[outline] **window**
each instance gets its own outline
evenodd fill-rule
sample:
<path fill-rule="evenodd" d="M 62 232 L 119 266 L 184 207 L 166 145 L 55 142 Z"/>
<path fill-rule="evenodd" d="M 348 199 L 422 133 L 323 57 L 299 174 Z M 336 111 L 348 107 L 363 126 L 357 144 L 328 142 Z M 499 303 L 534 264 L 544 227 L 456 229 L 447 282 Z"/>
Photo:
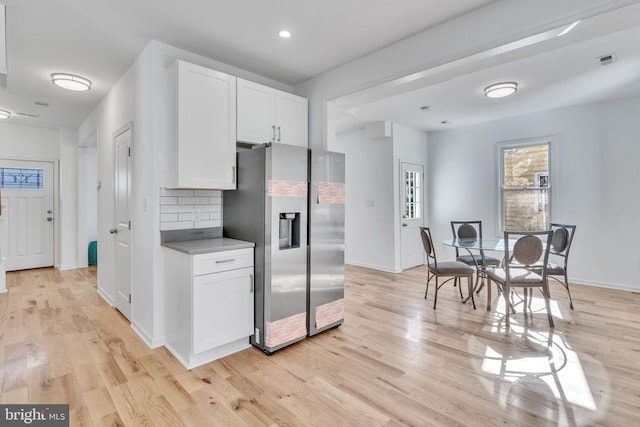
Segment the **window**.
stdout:
<path fill-rule="evenodd" d="M 5 189 L 32 190 L 44 190 L 44 170 L 40 169 L 3 168 L 0 168 L 0 188 Z"/>
<path fill-rule="evenodd" d="M 550 197 L 551 183 L 549 171 L 550 155 L 550 141 L 538 141 L 533 143 L 507 144 L 500 146 L 500 182 L 502 222 L 504 230 L 518 230 L 527 231 L 548 229 L 550 214 Z"/>
<path fill-rule="evenodd" d="M 407 170 L 405 173 L 405 190 L 404 213 L 404 218 L 409 219 L 417 219 L 421 218 L 421 191 L 422 193 L 421 184 L 421 173 L 415 171 Z"/>

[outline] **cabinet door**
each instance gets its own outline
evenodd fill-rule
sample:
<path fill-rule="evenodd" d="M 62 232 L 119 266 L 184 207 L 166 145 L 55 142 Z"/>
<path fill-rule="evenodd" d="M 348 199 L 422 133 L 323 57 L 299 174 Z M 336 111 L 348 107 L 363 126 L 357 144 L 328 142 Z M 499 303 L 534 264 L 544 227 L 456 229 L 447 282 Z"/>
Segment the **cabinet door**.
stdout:
<path fill-rule="evenodd" d="M 253 334 L 254 321 L 253 278 L 253 267 L 193 277 L 193 354 L 226 344 Z"/>
<path fill-rule="evenodd" d="M 178 130 L 177 134 L 178 144 L 178 163 L 177 186 L 184 188 L 225 189 L 235 189 L 236 115 L 236 77 L 196 65 L 179 61 L 178 66 Z"/>
<path fill-rule="evenodd" d="M 275 137 L 275 119 L 273 95 L 273 89 L 253 82 L 241 79 L 237 79 L 237 140 L 239 141 L 258 144 L 272 142 Z"/>
<path fill-rule="evenodd" d="M 276 91 L 275 101 L 276 121 L 277 128 L 276 137 L 276 142 L 292 145 L 302 146 L 308 148 L 308 99 L 285 92 L 280 91 Z"/>

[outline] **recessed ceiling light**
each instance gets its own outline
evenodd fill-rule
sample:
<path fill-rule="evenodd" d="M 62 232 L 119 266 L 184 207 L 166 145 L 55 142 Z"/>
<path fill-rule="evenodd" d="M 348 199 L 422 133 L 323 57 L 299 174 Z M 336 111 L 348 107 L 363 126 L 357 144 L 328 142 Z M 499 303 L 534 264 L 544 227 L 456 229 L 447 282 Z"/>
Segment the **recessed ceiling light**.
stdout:
<path fill-rule="evenodd" d="M 503 82 L 499 83 L 493 84 L 485 88 L 484 91 L 486 96 L 492 98 L 498 98 L 505 97 L 511 95 L 517 91 L 517 82 Z"/>
<path fill-rule="evenodd" d="M 280 38 L 286 39 L 290 38 L 292 34 L 291 33 L 290 31 L 286 30 L 282 29 L 284 30 L 277 31 L 279 32 L 277 33 Z"/>
<path fill-rule="evenodd" d="M 0 119 L 6 119 L 10 117 L 11 115 L 11 113 L 9 111 L 3 110 L 0 109 Z"/>
<path fill-rule="evenodd" d="M 91 89 L 92 82 L 89 80 L 83 77 L 71 74 L 61 73 L 55 73 L 51 75 L 53 84 L 68 90 L 77 91 L 87 91 Z"/>

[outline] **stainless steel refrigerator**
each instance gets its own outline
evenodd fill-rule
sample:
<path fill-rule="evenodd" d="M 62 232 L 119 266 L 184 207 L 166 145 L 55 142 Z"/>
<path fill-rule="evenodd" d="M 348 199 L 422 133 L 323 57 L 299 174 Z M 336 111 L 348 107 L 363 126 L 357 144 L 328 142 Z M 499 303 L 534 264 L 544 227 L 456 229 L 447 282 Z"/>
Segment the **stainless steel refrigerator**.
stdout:
<path fill-rule="evenodd" d="M 311 151 L 301 147 L 279 144 L 266 144 L 237 152 L 237 191 L 224 191 L 223 210 L 223 227 L 225 236 L 255 242 L 255 332 L 250 342 L 268 354 L 316 333 L 342 323 L 344 308 L 343 292 L 344 236 L 344 161 L 336 160 L 328 153 Z M 331 181 L 341 176 L 340 183 Z M 335 172 L 342 166 L 342 174 Z M 313 172 L 308 174 L 310 164 Z"/>
<path fill-rule="evenodd" d="M 345 207 L 345 154 L 312 149 L 310 153 L 310 176 L 309 217 L 309 269 L 308 302 L 308 332 L 310 336 L 342 324 L 344 319 L 344 229 Z"/>

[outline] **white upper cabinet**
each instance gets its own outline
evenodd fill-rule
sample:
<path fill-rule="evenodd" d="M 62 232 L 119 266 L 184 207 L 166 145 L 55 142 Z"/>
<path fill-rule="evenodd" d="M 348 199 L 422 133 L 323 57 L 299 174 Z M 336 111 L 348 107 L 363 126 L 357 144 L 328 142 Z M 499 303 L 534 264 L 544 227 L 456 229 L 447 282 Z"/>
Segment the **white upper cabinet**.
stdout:
<path fill-rule="evenodd" d="M 175 98 L 175 116 L 170 126 L 172 131 L 170 143 L 176 145 L 170 155 L 171 166 L 169 172 L 169 188 L 223 189 L 235 189 L 236 145 L 236 77 L 187 62 L 178 60 L 169 69 L 172 93 Z"/>
<path fill-rule="evenodd" d="M 242 79 L 237 78 L 237 140 L 241 142 L 254 143 L 258 144 L 271 142 L 308 147 L 308 103 L 307 99 L 296 95 Z"/>

